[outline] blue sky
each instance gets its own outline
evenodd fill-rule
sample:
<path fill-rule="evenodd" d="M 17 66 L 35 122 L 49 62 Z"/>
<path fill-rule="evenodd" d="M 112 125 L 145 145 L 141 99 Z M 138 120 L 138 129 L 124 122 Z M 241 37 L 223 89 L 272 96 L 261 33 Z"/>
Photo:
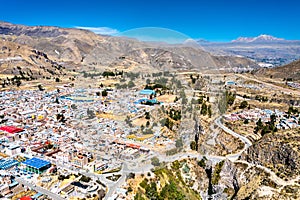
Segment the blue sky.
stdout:
<path fill-rule="evenodd" d="M 193 38 L 200 38 L 215 41 L 229 41 L 241 36 L 256 36 L 260 34 L 269 34 L 277 37 L 289 39 L 300 39 L 300 1 L 296 0 L 264 0 L 209 0 L 205 1 L 199 0 L 187 0 L 181 1 L 175 0 L 171 1 L 163 0 L 93 0 L 75 0 L 71 1 L 57 0 L 45 1 L 29 0 L 25 1 L 21 0 L 0 0 L 0 20 L 18 24 L 33 25 L 52 25 L 64 27 L 95 27 L 94 31 L 99 31 L 112 33 L 121 32 L 134 28 L 145 27 L 161 27 L 175 30 L 183 33 Z"/>

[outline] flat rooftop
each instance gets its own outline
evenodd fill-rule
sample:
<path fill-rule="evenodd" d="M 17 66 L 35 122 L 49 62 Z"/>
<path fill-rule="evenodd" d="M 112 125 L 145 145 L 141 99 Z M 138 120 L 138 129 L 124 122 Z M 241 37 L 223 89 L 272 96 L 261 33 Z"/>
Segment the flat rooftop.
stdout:
<path fill-rule="evenodd" d="M 147 89 L 143 89 L 145 90 L 142 90 L 138 93 L 141 95 L 152 95 L 153 94 L 154 96 L 155 92 L 154 90 Z"/>
<path fill-rule="evenodd" d="M 49 165 L 50 165 L 52 164 L 48 161 L 44 160 L 34 157 L 34 158 L 29 159 L 21 163 L 23 163 L 23 164 L 33 168 L 40 169 Z"/>

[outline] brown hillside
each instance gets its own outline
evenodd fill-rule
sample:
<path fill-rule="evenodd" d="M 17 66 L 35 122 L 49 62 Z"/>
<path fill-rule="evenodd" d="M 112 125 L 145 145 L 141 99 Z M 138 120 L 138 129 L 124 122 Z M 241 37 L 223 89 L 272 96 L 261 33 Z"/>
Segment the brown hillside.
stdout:
<path fill-rule="evenodd" d="M 261 76 L 266 76 L 270 77 L 286 79 L 288 78 L 292 78 L 292 80 L 299 81 L 300 79 L 300 59 L 289 64 L 282 66 L 269 69 L 261 69 L 256 72 L 256 75 Z"/>

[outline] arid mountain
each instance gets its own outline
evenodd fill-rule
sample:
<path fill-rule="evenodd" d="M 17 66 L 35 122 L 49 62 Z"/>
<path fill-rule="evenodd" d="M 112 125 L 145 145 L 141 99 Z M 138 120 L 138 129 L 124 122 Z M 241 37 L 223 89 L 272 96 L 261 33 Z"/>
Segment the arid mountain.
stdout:
<path fill-rule="evenodd" d="M 46 54 L 42 52 L 27 46 L 28 45 L 20 45 L 14 42 L 2 40 L 0 44 L 0 74 L 6 74 L 26 76 L 31 79 L 35 79 L 39 78 L 43 76 L 56 76 L 58 77 L 66 73 L 64 67 L 57 62 L 50 59 Z"/>
<path fill-rule="evenodd" d="M 46 53 L 50 57 L 55 60 L 64 62 L 71 61 L 75 63 L 80 63 L 82 59 L 85 55 L 90 53 L 97 44 L 97 42 L 101 42 L 102 40 L 101 36 L 96 35 L 91 32 L 83 30 L 71 29 L 61 29 L 54 27 L 48 27 L 44 28 L 49 31 L 39 31 L 42 27 L 36 27 L 36 30 L 31 27 L 30 29 L 33 29 L 32 31 L 37 33 L 33 36 L 26 33 L 21 35 L 12 35 L 11 40 L 21 45 L 26 45 L 38 50 Z"/>
<path fill-rule="evenodd" d="M 205 69 L 232 68 L 238 68 L 246 66 L 250 66 L 254 68 L 258 66 L 256 63 L 244 58 L 238 58 L 234 56 L 218 57 L 204 51 L 199 47 L 184 45 L 170 45 L 158 43 L 153 43 L 143 42 L 133 39 L 121 37 L 102 36 L 86 30 L 65 28 L 38 26 L 31 26 L 16 25 L 4 22 L 0 24 L 0 36 L 5 40 L 20 46 L 28 46 L 28 48 L 35 49 L 46 54 L 48 58 L 63 65 L 66 63 L 85 66 L 108 66 L 115 67 L 134 64 L 134 65 L 141 64 L 147 67 L 152 67 L 161 70 L 168 70 L 193 69 L 198 70 Z"/>
<path fill-rule="evenodd" d="M 163 70 L 167 71 L 174 70 L 182 70 L 193 69 L 216 68 L 217 66 L 214 61 L 212 56 L 208 53 L 200 49 L 193 48 L 189 47 L 166 47 L 162 48 L 152 47 L 144 48 L 134 50 L 127 53 L 119 57 L 115 62 L 111 63 L 111 66 L 129 66 L 133 65 L 146 66 L 150 66 L 158 70 Z"/>
<path fill-rule="evenodd" d="M 55 61 L 48 57 L 46 53 L 40 51 L 26 45 L 20 45 L 20 44 L 3 39 L 0 43 L 0 88 L 25 86 L 28 84 L 21 84 L 30 81 L 32 85 L 38 86 L 40 84 L 40 80 L 45 80 L 45 82 L 68 82 L 73 79 L 74 81 L 73 70 L 68 69 L 60 63 Z"/>
<path fill-rule="evenodd" d="M 65 30 L 57 27 L 43 26 L 33 26 L 15 25 L 10 23 L 4 22 L 0 22 L 0 33 L 4 35 L 14 35 L 19 36 L 24 35 L 32 37 L 57 37 L 61 35 L 66 35 L 69 33 Z"/>
<path fill-rule="evenodd" d="M 289 64 L 283 66 L 272 68 L 263 68 L 258 70 L 255 74 L 258 76 L 265 76 L 277 78 L 287 79 L 291 79 L 295 81 L 299 81 L 300 79 L 300 59 Z"/>

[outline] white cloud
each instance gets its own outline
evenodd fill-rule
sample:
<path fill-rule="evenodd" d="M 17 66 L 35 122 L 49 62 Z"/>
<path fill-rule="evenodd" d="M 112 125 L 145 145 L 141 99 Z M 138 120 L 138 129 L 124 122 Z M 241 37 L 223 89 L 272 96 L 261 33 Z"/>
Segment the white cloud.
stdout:
<path fill-rule="evenodd" d="M 77 26 L 74 28 L 89 30 L 97 34 L 108 35 L 113 35 L 118 33 L 120 32 L 116 29 L 111 28 L 107 27 L 85 27 Z"/>

